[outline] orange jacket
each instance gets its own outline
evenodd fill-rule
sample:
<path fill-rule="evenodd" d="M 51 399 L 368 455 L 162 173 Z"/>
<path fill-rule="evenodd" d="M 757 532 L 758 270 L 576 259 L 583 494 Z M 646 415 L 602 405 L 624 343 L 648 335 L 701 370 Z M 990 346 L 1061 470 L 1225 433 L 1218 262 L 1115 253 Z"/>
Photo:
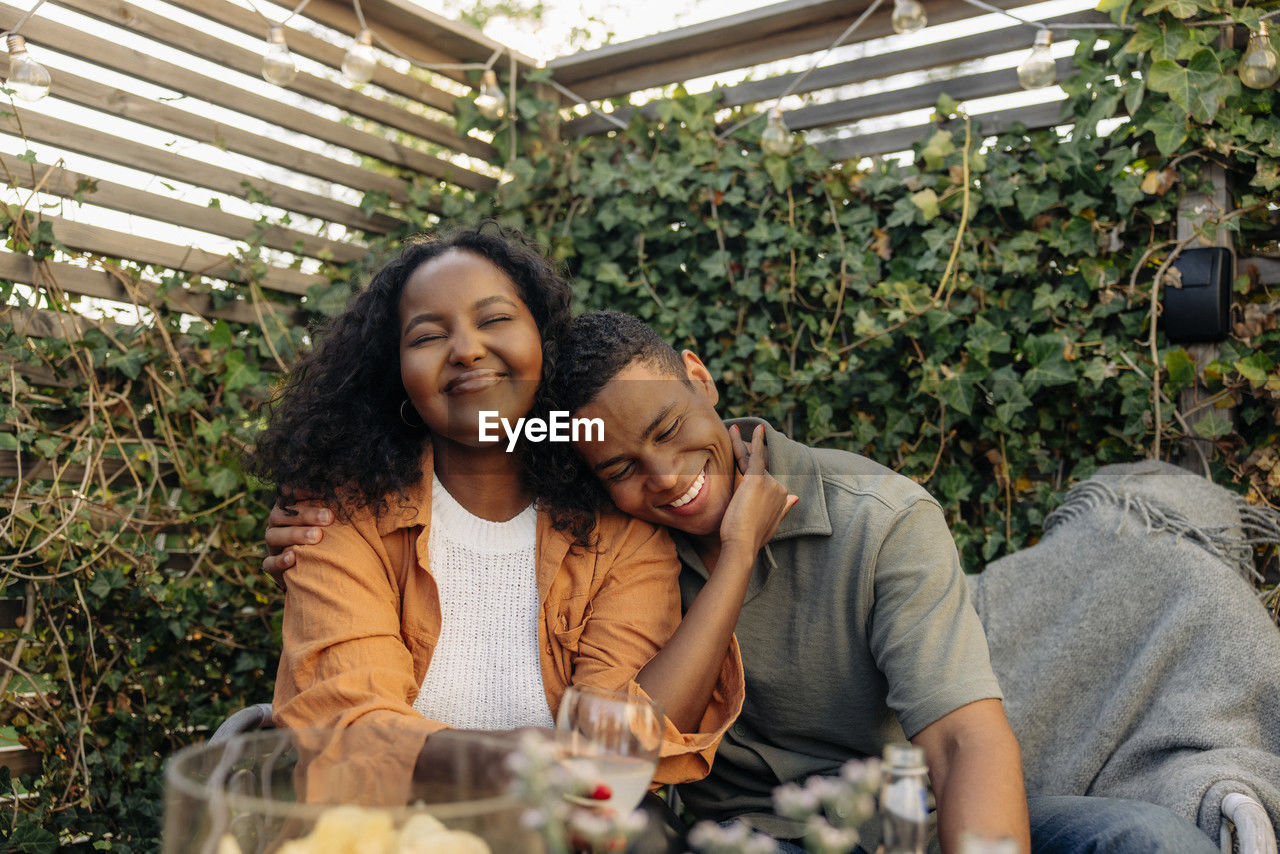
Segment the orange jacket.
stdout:
<path fill-rule="evenodd" d="M 320 543 L 297 549 L 297 565 L 287 573 L 282 650 L 273 702 L 276 724 L 290 728 L 374 726 L 393 728 L 405 735 L 401 746 L 407 757 L 406 775 L 427 736 L 447 725 L 424 718 L 412 708 L 442 626 L 438 593 L 428 563 L 432 471 L 429 451 L 424 460 L 424 478 L 410 493 L 408 506 L 394 506 L 379 519 L 367 514 L 328 526 Z M 671 635 L 680 620 L 679 565 L 669 536 L 650 524 L 616 514 L 599 518 L 597 549 L 570 551 L 571 539 L 553 529 L 546 513 L 538 513 L 536 536 L 537 584 L 540 605 L 538 631 L 542 679 L 553 717 L 567 685 L 588 684 L 643 694 L 634 677 Z M 742 665 L 735 638 L 722 665 L 715 691 L 696 733 L 680 733 L 668 720 L 656 782 L 685 782 L 706 776 L 721 737 L 740 711 L 744 694 Z M 368 769 L 370 779 L 386 779 L 392 768 Z"/>

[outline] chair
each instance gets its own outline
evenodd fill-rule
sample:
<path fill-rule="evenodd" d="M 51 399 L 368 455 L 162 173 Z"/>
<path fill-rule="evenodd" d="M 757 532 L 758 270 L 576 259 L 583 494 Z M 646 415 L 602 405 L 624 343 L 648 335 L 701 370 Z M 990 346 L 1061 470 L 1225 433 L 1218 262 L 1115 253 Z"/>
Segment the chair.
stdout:
<path fill-rule="evenodd" d="M 1223 797 L 1222 810 L 1225 819 L 1221 827 L 1220 846 L 1221 854 L 1232 854 L 1233 850 L 1243 854 L 1277 854 L 1277 842 L 1270 819 L 1262 805 L 1248 795 L 1232 793 Z M 1230 823 L 1234 833 L 1228 827 Z"/>
<path fill-rule="evenodd" d="M 259 703 L 236 711 L 221 724 L 209 739 L 209 744 L 219 744 L 238 734 L 272 727 L 272 707 L 270 703 Z"/>

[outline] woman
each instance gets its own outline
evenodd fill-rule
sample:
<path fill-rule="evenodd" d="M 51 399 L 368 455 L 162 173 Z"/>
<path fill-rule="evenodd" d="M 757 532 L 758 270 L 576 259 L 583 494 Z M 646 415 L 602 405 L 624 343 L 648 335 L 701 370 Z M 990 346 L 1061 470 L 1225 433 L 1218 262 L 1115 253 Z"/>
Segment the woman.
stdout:
<path fill-rule="evenodd" d="M 537 252 L 492 230 L 467 230 L 410 245 L 379 272 L 292 373 L 250 461 L 252 469 L 284 491 L 304 491 L 337 510 L 339 520 L 317 545 L 301 549 L 287 580 L 284 641 L 273 706 L 278 723 L 291 727 L 384 724 L 410 729 L 422 739 L 445 727 L 497 730 L 550 725 L 565 687 L 581 683 L 648 694 L 670 709 L 657 781 L 680 782 L 705 776 L 717 742 L 742 705 L 741 663 L 730 634 L 738 603 L 723 603 L 733 616 L 713 623 L 679 623 L 678 564 L 667 536 L 645 523 L 571 507 L 536 505 L 529 472 L 539 464 L 538 444 L 523 443 L 510 455 L 504 442 L 480 442 L 478 424 L 482 410 L 509 421 L 548 410 L 542 383 L 554 368 L 557 336 L 569 321 L 570 288 Z M 788 506 L 785 490 L 765 475 L 742 492 L 757 544 L 767 539 Z"/>

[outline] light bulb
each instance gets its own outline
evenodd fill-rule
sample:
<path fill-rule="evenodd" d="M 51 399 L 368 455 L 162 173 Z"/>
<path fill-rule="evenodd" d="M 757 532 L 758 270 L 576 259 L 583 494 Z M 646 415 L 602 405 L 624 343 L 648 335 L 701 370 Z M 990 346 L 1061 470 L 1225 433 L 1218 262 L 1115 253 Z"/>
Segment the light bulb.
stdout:
<path fill-rule="evenodd" d="M 479 113 L 487 119 L 494 121 L 500 120 L 506 114 L 506 100 L 504 94 L 498 85 L 496 74 L 493 70 L 488 69 L 483 72 L 481 86 L 474 102 Z"/>
<path fill-rule="evenodd" d="M 1023 88 L 1029 89 L 1040 88 L 1053 85 L 1056 80 L 1056 64 L 1050 48 L 1052 41 L 1052 35 L 1049 29 L 1040 29 L 1037 33 L 1032 50 L 1016 69 L 1018 79 Z"/>
<path fill-rule="evenodd" d="M 9 59 L 9 72 L 5 85 L 12 89 L 19 98 L 31 102 L 37 101 L 48 95 L 51 87 L 51 76 L 44 67 L 32 59 L 27 51 L 24 38 L 19 35 L 8 35 L 7 40 Z"/>
<path fill-rule="evenodd" d="M 367 29 L 362 29 L 357 36 L 356 40 L 346 53 L 341 66 L 344 77 L 352 86 L 367 83 L 373 78 L 377 65 L 377 61 L 373 48 L 373 40 L 372 33 Z"/>
<path fill-rule="evenodd" d="M 891 17 L 891 23 L 895 32 L 900 34 L 914 32 L 926 26 L 927 18 L 924 8 L 918 0 L 896 0 Z"/>
<path fill-rule="evenodd" d="M 1238 68 L 1239 78 L 1244 85 L 1257 89 L 1266 89 L 1274 85 L 1280 77 L 1280 59 L 1271 44 L 1267 21 L 1262 21 L 1258 32 L 1251 35 L 1245 52 Z"/>
<path fill-rule="evenodd" d="M 782 156 L 791 152 L 794 142 L 793 137 L 786 125 L 779 108 L 775 107 L 770 110 L 765 128 L 761 135 L 760 142 L 761 147 L 766 153 Z"/>
<path fill-rule="evenodd" d="M 295 78 L 297 74 L 297 68 L 294 59 L 287 46 L 283 26 L 273 26 L 269 28 L 268 46 L 264 55 L 262 70 L 262 75 L 265 80 L 275 85 L 283 87 L 289 85 Z"/>

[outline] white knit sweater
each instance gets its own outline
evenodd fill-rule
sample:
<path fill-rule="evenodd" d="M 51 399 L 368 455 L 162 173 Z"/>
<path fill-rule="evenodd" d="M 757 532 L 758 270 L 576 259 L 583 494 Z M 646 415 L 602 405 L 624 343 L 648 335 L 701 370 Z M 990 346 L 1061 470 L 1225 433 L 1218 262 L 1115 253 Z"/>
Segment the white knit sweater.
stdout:
<path fill-rule="evenodd" d="M 413 707 L 427 718 L 468 729 L 504 729 L 525 726 L 554 726 L 541 677 L 537 630 L 538 602 L 536 579 L 536 513 L 532 505 L 507 522 L 493 522 L 476 517 L 460 505 L 433 476 L 429 553 L 430 566 L 438 589 L 442 614 L 441 634 Z"/>

